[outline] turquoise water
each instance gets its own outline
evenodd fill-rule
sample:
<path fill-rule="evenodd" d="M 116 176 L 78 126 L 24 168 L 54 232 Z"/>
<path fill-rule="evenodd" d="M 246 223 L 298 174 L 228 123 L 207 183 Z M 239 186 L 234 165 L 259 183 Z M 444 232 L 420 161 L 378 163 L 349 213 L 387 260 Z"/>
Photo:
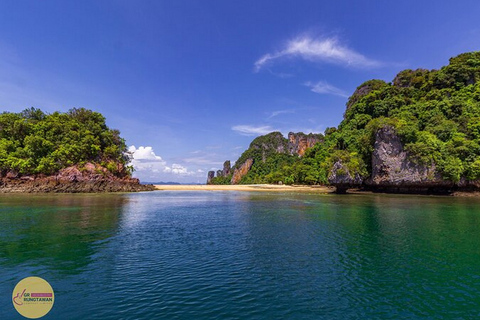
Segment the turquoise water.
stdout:
<path fill-rule="evenodd" d="M 55 304 L 51 312 L 42 319 L 423 319 L 471 319 L 480 317 L 480 199 L 443 197 L 368 195 L 323 195 L 226 192 L 179 192 L 160 191 L 148 193 L 107 195 L 0 195 L 0 319 L 23 319 L 15 310 L 11 302 L 12 291 L 17 282 L 26 276 L 39 276 L 50 282 L 55 292 Z"/>

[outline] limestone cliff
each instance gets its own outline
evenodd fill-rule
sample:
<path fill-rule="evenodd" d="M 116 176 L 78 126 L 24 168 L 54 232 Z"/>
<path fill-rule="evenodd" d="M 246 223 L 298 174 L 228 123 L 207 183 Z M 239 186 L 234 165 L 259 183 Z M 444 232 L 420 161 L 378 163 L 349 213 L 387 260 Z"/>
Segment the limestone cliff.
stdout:
<path fill-rule="evenodd" d="M 288 135 L 288 149 L 290 154 L 294 155 L 303 156 L 307 148 L 311 148 L 317 143 L 323 140 L 323 135 L 319 134 L 305 134 L 301 132 L 297 133 L 290 132 Z"/>
<path fill-rule="evenodd" d="M 446 191 L 454 186 L 453 182 L 443 179 L 436 169 L 436 165 L 433 163 L 427 166 L 414 161 L 407 151 L 405 151 L 402 143 L 394 128 L 390 126 L 385 126 L 377 131 L 375 138 L 374 149 L 372 156 L 372 173 L 370 178 L 365 181 L 366 186 L 379 190 L 403 192 L 409 191 L 414 192 L 428 191 L 434 189 Z"/>
<path fill-rule="evenodd" d="M 212 180 L 215 176 L 215 172 L 213 171 L 208 171 L 207 178 L 207 184 L 209 184 L 213 181 Z"/>
<path fill-rule="evenodd" d="M 287 157 L 302 157 L 305 153 L 307 149 L 312 147 L 317 143 L 323 141 L 323 134 L 312 134 L 296 133 L 290 132 L 287 139 L 279 132 L 273 132 L 266 135 L 255 138 L 251 143 L 249 147 L 239 158 L 236 162 L 234 167 L 230 169 L 230 161 L 226 161 L 222 170 L 217 170 L 216 177 L 227 177 L 233 171 L 231 182 L 233 184 L 239 183 L 242 178 L 247 175 L 251 168 L 266 162 L 274 158 L 278 155 L 283 155 Z M 207 179 L 207 183 L 211 183 L 213 178 L 209 173 Z"/>
<path fill-rule="evenodd" d="M 224 162 L 223 167 L 222 175 L 225 177 L 228 177 L 226 176 L 230 175 L 231 171 L 231 164 L 229 160 L 228 160 Z"/>
<path fill-rule="evenodd" d="M 405 149 L 400 138 L 393 127 L 386 126 L 381 128 L 376 132 L 374 146 L 371 158 L 371 176 L 364 178 L 357 174 L 353 175 L 349 172 L 348 168 L 340 161 L 335 162 L 331 170 L 329 177 L 329 183 L 337 187 L 338 193 L 343 193 L 349 188 L 357 188 L 364 187 L 369 190 L 404 193 L 450 193 L 455 187 L 467 185 L 467 183 L 460 184 L 456 184 L 451 181 L 443 179 L 441 175 L 437 172 L 435 164 L 426 165 L 418 163 Z"/>
<path fill-rule="evenodd" d="M 235 169 L 231 180 L 231 184 L 238 184 L 241 180 L 249 171 L 252 166 L 253 162 L 253 159 L 249 158 L 239 167 Z"/>
<path fill-rule="evenodd" d="M 334 185 L 337 189 L 336 193 L 345 193 L 347 189 L 352 188 L 360 187 L 363 182 L 363 178 L 357 173 L 351 172 L 347 165 L 346 165 L 340 160 L 334 163 L 329 175 L 328 180 L 330 184 Z"/>
<path fill-rule="evenodd" d="M 302 134 L 290 133 L 286 140 L 279 131 L 255 139 L 237 161 L 234 170 L 241 168 L 248 158 L 253 160 L 250 170 L 242 177 L 240 183 L 332 184 L 342 191 L 354 186 L 372 190 L 394 192 L 448 193 L 459 190 L 480 190 L 480 51 L 464 53 L 450 59 L 448 64 L 436 70 L 417 69 L 400 71 L 392 81 L 368 80 L 359 86 L 348 100 L 342 122 L 335 128 L 327 128 L 317 144 L 312 148 L 316 141 Z M 220 183 L 226 180 L 218 179 Z"/>

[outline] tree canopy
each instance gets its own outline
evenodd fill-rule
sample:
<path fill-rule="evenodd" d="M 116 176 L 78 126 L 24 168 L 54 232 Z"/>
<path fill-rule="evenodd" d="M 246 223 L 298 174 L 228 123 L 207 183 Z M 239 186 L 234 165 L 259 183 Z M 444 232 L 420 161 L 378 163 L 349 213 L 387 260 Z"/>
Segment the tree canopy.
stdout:
<path fill-rule="evenodd" d="M 131 174 L 131 167 L 127 167 L 128 159 L 125 155 L 126 149 L 125 141 L 121 138 L 118 130 L 111 129 L 106 125 L 104 116 L 97 112 L 81 108 L 74 108 L 65 113 L 57 112 L 47 114 L 37 108 L 31 108 L 18 113 L 4 112 L 0 114 L 0 168 L 2 172 L 13 171 L 23 174 L 52 174 L 64 168 L 74 165 L 82 165 L 88 162 L 98 164 L 106 168 L 111 172 L 118 175 Z"/>

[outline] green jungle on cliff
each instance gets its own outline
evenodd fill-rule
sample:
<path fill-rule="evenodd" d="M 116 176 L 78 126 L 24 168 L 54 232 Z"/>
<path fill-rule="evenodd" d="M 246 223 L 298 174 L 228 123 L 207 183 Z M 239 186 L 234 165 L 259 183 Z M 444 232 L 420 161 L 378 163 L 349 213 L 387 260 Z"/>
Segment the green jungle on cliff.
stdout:
<path fill-rule="evenodd" d="M 450 63 L 438 70 L 428 70 L 422 69 L 401 71 L 390 84 L 381 80 L 370 80 L 360 85 L 347 102 L 343 120 L 337 128 L 326 128 L 323 139 L 307 150 L 302 157 L 282 152 L 277 152 L 279 146 L 287 141 L 278 131 L 256 138 L 245 152 L 240 156 L 232 170 L 239 169 L 247 159 L 253 159 L 253 164 L 247 174 L 238 182 L 244 184 L 250 183 L 327 184 L 334 164 L 340 161 L 349 174 L 367 178 L 372 174 L 372 153 L 374 149 L 375 135 L 380 128 L 388 126 L 394 129 L 413 162 L 426 166 L 433 166 L 444 180 L 457 182 L 461 179 L 474 180 L 480 179 L 480 52 L 470 52 L 450 59 Z M 231 184 L 232 173 L 228 175 L 216 177 L 211 180 L 212 184 Z"/>

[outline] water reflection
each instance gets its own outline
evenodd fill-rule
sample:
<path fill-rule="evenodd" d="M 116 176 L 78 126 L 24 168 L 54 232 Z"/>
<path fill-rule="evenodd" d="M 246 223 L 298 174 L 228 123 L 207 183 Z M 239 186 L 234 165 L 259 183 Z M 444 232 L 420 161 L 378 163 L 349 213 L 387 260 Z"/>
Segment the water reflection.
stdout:
<path fill-rule="evenodd" d="M 388 318 L 401 319 L 450 317 L 473 318 L 480 302 L 480 202 L 476 199 L 375 195 L 322 195 L 216 192 L 153 192 L 118 195 L 0 196 L 0 265 L 2 272 L 0 291 L 9 291 L 22 276 L 46 274 L 60 297 L 50 316 L 59 319 L 150 319 L 199 318 L 210 319 L 233 318 L 294 318 L 311 319 Z M 0 300 L 0 318 L 10 318 L 9 301 Z"/>
<path fill-rule="evenodd" d="M 256 194 L 251 196 L 244 218 L 247 225 L 251 268 L 256 276 L 255 281 L 276 288 L 275 297 L 265 297 L 278 313 L 274 316 L 287 316 L 289 308 L 284 306 L 294 299 L 299 309 L 321 315 L 338 314 L 345 318 L 377 316 L 399 318 L 415 318 L 438 314 L 438 310 L 450 310 L 454 315 L 466 314 L 475 315 L 480 297 L 480 285 L 478 281 L 480 270 L 480 215 L 478 199 L 376 195 L 354 195 L 343 197 L 329 195 L 315 197 L 304 195 L 278 197 Z"/>
<path fill-rule="evenodd" d="M 126 195 L 0 195 L 0 264 L 5 267 L 14 266 L 31 271 L 38 269 L 53 269 L 58 272 L 74 274 L 80 272 L 91 262 L 96 251 L 110 237 L 116 233 L 121 210 L 127 201 Z"/>

